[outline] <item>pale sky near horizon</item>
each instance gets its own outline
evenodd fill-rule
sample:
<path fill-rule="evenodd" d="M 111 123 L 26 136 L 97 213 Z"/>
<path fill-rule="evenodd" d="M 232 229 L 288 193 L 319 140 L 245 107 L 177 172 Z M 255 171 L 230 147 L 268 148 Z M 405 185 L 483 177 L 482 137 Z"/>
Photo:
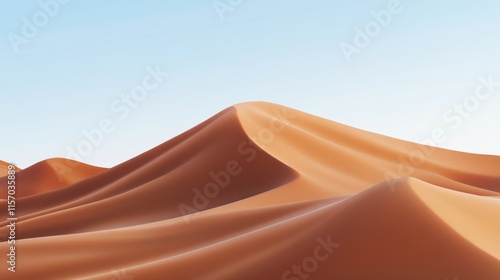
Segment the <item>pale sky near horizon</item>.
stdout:
<path fill-rule="evenodd" d="M 42 1 L 3 1 L 0 5 L 0 113 L 1 122 L 0 160 L 12 162 L 23 168 L 48 158 L 64 157 L 85 138 L 84 130 L 96 129 L 103 120 L 111 120 L 113 128 L 91 152 L 81 158 L 82 162 L 109 167 L 131 158 L 187 130 L 229 106 L 242 102 L 260 100 L 281 104 L 355 127 L 418 143 L 429 137 L 435 128 L 443 129 L 448 137 L 439 147 L 469 152 L 500 155 L 500 16 L 500 1 L 484 1 L 365 1 L 299 0 L 277 1 L 252 0 L 134 1 Z M 121 96 L 130 96 L 133 88 L 142 85 L 145 78 L 149 87 L 143 101 L 128 103 Z M 169 72 L 169 77 L 160 76 L 149 80 L 150 72 Z M 343 52 L 348 44 L 352 53 L 347 60 Z"/>

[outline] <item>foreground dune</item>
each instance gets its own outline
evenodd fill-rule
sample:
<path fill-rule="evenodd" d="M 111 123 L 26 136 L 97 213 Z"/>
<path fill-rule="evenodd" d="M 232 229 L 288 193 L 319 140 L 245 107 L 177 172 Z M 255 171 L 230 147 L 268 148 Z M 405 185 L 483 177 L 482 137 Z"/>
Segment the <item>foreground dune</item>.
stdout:
<path fill-rule="evenodd" d="M 0 271 L 2 279 L 284 279 L 292 280 L 305 279 L 410 279 L 500 279 L 500 157 L 462 153 L 415 144 L 360 130 L 270 103 L 243 103 L 227 109 L 187 132 L 149 151 L 108 170 L 75 163 L 70 173 L 59 165 L 66 160 L 59 159 L 43 162 L 19 172 L 16 239 L 17 265 L 15 274 L 5 268 Z M 1 211 L 1 252 L 8 252 L 6 211 Z M 5 194 L 0 201 L 0 208 L 7 209 Z"/>

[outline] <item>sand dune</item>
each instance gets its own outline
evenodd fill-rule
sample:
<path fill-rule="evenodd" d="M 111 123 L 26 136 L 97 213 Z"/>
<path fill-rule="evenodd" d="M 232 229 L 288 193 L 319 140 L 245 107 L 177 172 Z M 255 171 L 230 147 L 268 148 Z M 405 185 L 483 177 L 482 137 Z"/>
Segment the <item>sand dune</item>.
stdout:
<path fill-rule="evenodd" d="M 23 170 L 17 169 L 16 175 L 17 179 L 16 184 L 20 186 L 16 191 L 16 197 L 20 198 L 47 192 L 64 187 L 68 186 L 86 178 L 97 174 L 106 170 L 105 168 L 96 167 L 77 162 L 69 159 L 53 158 L 37 163 Z M 5 177 L 0 178 L 0 185 L 4 187 L 7 183 L 7 178 Z M 3 191 L 0 195 L 0 199 L 5 199 L 7 194 Z"/>
<path fill-rule="evenodd" d="M 5 268 L 0 271 L 2 279 L 249 279 L 321 279 L 395 279 L 473 279 L 481 280 L 500 279 L 500 157 L 462 153 L 415 144 L 360 130 L 274 104 L 257 102 L 240 104 L 225 110 L 192 129 L 161 145 L 108 170 L 77 163 L 70 172 L 60 166 L 66 160 L 58 159 L 42 162 L 19 172 L 17 222 L 17 273 L 11 273 Z M 6 233 L 8 229 L 6 211 L 1 211 L 1 252 L 7 252 Z M 0 208 L 7 209 L 5 194 L 0 201 Z"/>

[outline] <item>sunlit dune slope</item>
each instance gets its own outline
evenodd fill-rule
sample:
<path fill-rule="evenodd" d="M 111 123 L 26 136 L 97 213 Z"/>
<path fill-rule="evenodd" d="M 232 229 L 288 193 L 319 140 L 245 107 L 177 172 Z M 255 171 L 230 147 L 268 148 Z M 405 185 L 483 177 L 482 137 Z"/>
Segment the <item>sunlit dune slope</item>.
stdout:
<path fill-rule="evenodd" d="M 269 103 L 259 103 L 245 103 L 237 105 L 238 115 L 244 129 L 258 146 L 301 174 L 300 181 L 285 191 L 293 193 L 296 186 L 306 184 L 310 197 L 319 197 L 335 195 L 346 195 L 356 193 L 385 180 L 402 177 L 415 177 L 443 187 L 473 194 L 489 196 L 500 195 L 500 157 L 479 155 L 456 152 L 408 142 L 361 130 L 314 116 L 289 108 Z M 303 199 L 300 192 L 296 199 Z"/>

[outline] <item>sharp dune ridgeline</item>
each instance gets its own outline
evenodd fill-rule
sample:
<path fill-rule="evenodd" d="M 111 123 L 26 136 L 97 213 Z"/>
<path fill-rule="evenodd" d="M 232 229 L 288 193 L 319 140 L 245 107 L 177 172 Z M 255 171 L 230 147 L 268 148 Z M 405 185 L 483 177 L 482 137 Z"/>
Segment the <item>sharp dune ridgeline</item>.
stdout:
<path fill-rule="evenodd" d="M 250 102 L 230 107 L 188 131 L 134 158 L 108 169 L 64 159 L 49 159 L 17 172 L 16 273 L 9 272 L 5 261 L 0 270 L 0 279 L 89 279 L 258 280 L 364 280 L 446 280 L 500 280 L 500 157 L 457 152 L 408 142 L 361 130 L 272 103 Z M 0 246 L 4 259 L 9 251 L 7 209 L 7 162 L 0 162 L 0 208 Z"/>

